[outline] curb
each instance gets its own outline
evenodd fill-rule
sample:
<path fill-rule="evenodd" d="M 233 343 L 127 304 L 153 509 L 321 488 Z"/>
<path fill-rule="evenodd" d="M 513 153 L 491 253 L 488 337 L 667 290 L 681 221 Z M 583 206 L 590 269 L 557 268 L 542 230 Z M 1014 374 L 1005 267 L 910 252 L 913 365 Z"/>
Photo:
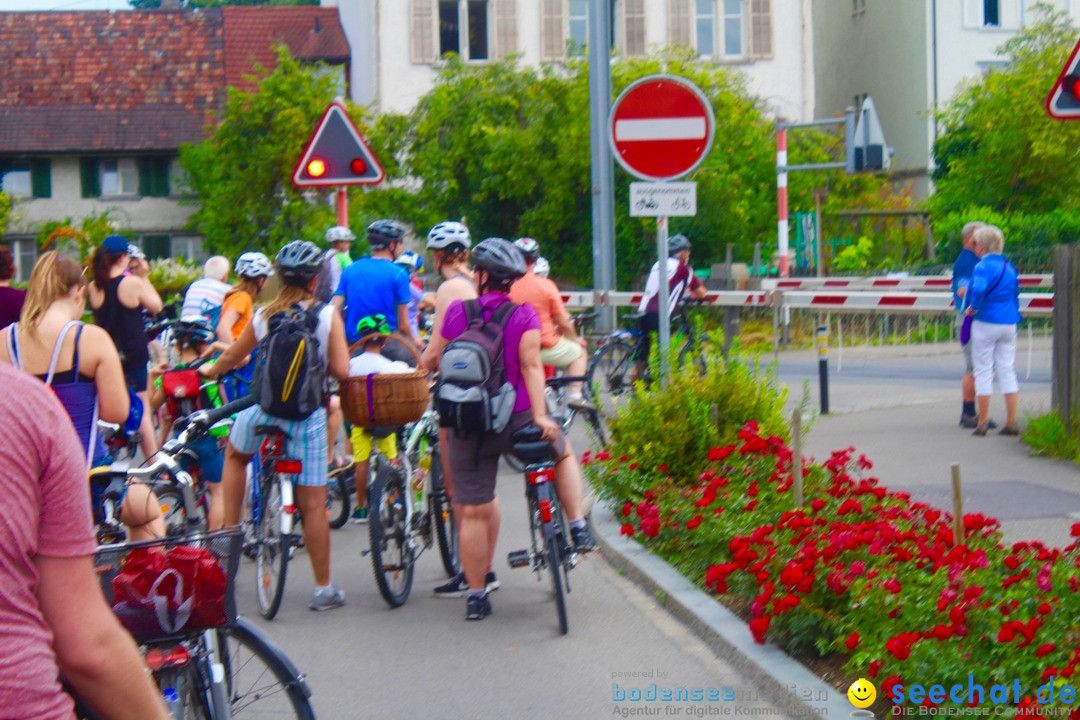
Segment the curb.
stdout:
<path fill-rule="evenodd" d="M 858 717 L 844 693 L 826 684 L 807 668 L 770 643 L 763 645 L 755 643 L 745 623 L 712 597 L 694 585 L 669 564 L 632 539 L 620 534 L 621 524 L 606 504 L 598 501 L 592 507 L 592 523 L 605 560 L 639 585 L 656 596 L 660 604 L 714 650 L 718 657 L 732 665 L 755 683 L 760 696 L 795 717 L 824 717 L 833 718 Z"/>

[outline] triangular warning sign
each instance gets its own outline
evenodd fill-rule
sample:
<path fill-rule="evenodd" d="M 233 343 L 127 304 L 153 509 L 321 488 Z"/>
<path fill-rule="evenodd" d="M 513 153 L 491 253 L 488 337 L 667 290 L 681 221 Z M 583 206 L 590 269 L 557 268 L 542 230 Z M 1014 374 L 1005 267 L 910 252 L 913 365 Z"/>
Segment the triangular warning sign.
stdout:
<path fill-rule="evenodd" d="M 1046 110 L 1051 117 L 1062 120 L 1075 119 L 1080 119 L 1080 71 L 1077 66 L 1080 62 L 1080 41 L 1078 41 L 1046 100 Z"/>
<path fill-rule="evenodd" d="M 293 183 L 300 187 L 312 187 L 346 185 L 368 185 L 380 183 L 385 178 L 383 169 L 341 104 L 334 102 L 329 105 L 301 158 L 293 174 Z"/>

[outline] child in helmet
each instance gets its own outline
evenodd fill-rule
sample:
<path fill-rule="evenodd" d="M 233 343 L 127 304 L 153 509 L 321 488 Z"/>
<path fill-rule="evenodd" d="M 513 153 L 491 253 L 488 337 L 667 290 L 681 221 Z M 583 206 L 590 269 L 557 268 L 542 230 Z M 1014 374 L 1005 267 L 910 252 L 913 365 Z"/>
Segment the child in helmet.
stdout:
<path fill-rule="evenodd" d="M 174 347 L 179 361 L 172 369 L 163 363 L 150 371 L 151 394 L 149 398 L 151 408 L 154 412 L 164 404 L 167 408 L 170 422 L 198 410 L 220 407 L 224 403 L 218 382 L 204 381 L 191 365 L 211 353 L 225 349 L 226 344 L 215 340 L 215 332 L 209 321 L 201 315 L 184 317 L 173 326 Z M 188 447 L 197 455 L 197 460 L 182 458 L 181 463 L 185 469 L 197 464 L 210 495 L 208 521 L 209 529 L 214 530 L 223 526 L 223 497 L 220 484 L 224 459 L 219 441 L 208 434 Z"/>
<path fill-rule="evenodd" d="M 415 252 L 405 251 L 395 259 L 395 264 L 399 265 L 408 273 L 410 281 L 409 289 L 410 293 L 410 301 L 408 305 L 408 313 L 409 323 L 414 337 L 420 337 L 419 328 L 419 312 L 425 305 L 425 300 L 428 307 L 434 307 L 433 295 L 429 293 L 424 293 L 422 286 L 416 275 L 423 270 L 423 258 Z"/>
<path fill-rule="evenodd" d="M 399 374 L 411 372 L 415 369 L 400 361 L 394 361 L 382 354 L 382 349 L 392 332 L 384 314 L 363 317 L 358 323 L 357 332 L 363 342 L 363 352 L 350 360 L 349 369 L 350 377 L 366 376 L 370 374 Z M 367 486 L 370 457 L 373 445 L 389 460 L 395 460 L 398 454 L 394 428 L 365 428 L 353 426 L 350 437 L 355 463 L 354 467 L 357 498 L 357 506 L 352 515 L 353 523 L 367 523 Z"/>

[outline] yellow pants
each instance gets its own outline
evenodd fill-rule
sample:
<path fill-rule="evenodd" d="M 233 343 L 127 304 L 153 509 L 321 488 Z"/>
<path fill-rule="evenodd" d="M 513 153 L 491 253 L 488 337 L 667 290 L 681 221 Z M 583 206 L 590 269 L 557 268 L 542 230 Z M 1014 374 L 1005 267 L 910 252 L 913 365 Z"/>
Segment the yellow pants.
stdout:
<path fill-rule="evenodd" d="M 392 434 L 386 437 L 375 440 L 363 427 L 353 426 L 350 437 L 355 461 L 363 461 L 369 459 L 374 444 L 378 449 L 389 461 L 395 459 L 398 455 L 396 434 Z"/>

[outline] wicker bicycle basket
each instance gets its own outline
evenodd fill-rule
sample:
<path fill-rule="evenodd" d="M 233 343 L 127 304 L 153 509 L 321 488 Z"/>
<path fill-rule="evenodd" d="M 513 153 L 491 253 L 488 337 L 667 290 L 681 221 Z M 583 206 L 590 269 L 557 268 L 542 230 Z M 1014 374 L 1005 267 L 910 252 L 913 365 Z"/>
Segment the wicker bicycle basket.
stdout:
<path fill-rule="evenodd" d="M 393 374 L 375 374 L 364 376 L 350 377 L 340 382 L 340 395 L 343 414 L 351 424 L 362 427 L 397 426 L 413 422 L 420 419 L 430 403 L 428 374 L 421 369 L 409 373 Z M 362 338 L 350 347 L 350 355 L 363 350 L 365 341 L 379 334 L 372 334 Z M 420 355 L 410 343 L 399 343 L 410 350 L 419 364 Z"/>

